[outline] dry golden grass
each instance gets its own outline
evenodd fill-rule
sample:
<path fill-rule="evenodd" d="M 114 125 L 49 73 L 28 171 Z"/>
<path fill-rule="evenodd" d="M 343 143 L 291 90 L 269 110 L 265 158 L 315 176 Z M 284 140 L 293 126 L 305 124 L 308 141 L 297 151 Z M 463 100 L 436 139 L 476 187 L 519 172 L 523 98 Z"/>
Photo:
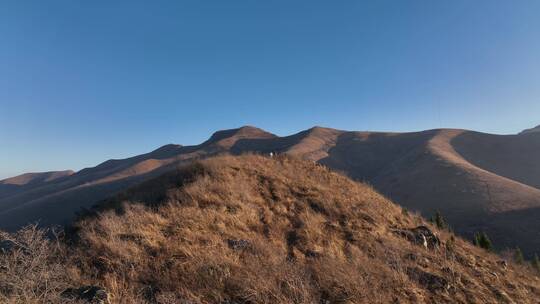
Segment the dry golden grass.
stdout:
<path fill-rule="evenodd" d="M 458 238 L 450 242 L 451 233 L 438 231 L 442 244 L 438 249 L 428 249 L 411 243 L 394 233 L 396 229 L 426 225 L 436 230 L 417 215 L 410 215 L 366 185 L 357 183 L 318 164 L 284 156 L 269 158 L 253 155 L 239 157 L 223 156 L 202 161 L 142 184 L 102 204 L 93 215 L 84 217 L 76 223 L 74 242 L 62 255 L 71 280 L 70 284 L 97 284 L 110 291 L 112 303 L 397 303 L 537 303 L 540 296 L 540 281 L 528 269 L 511 265 L 505 270 L 496 263 L 502 258 L 477 248 Z M 448 286 L 440 288 L 423 279 L 418 273 L 444 279 Z"/>

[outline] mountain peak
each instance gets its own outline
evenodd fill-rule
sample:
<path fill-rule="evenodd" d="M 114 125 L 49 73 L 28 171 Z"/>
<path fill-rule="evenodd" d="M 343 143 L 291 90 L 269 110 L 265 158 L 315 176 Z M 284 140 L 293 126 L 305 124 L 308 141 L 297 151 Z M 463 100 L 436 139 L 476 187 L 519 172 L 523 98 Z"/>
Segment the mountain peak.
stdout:
<path fill-rule="evenodd" d="M 306 129 L 306 133 L 314 135 L 321 134 L 329 134 L 342 133 L 343 131 L 337 129 L 319 126 L 315 126 L 311 128 L 307 130 Z"/>
<path fill-rule="evenodd" d="M 277 136 L 273 134 L 256 127 L 247 125 L 239 128 L 221 130 L 214 133 L 212 135 L 203 145 L 214 144 L 218 144 L 226 146 L 230 146 L 239 139 L 249 138 L 253 139 L 260 138 L 272 138 Z"/>
<path fill-rule="evenodd" d="M 179 149 L 183 147 L 182 145 L 174 144 L 169 144 L 162 146 L 155 150 L 149 153 L 151 154 L 155 157 L 164 157 L 172 155 L 179 150 Z"/>

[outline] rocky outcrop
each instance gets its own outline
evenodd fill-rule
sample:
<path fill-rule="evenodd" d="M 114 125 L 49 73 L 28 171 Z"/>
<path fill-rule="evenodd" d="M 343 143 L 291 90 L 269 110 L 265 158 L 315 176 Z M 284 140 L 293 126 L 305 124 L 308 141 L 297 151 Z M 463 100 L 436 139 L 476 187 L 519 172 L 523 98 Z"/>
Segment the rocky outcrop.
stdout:
<path fill-rule="evenodd" d="M 234 250 L 242 250 L 251 248 L 252 245 L 250 241 L 249 240 L 241 239 L 228 239 L 227 241 L 229 248 L 233 249 Z"/>
<path fill-rule="evenodd" d="M 16 243 L 10 240 L 4 239 L 5 240 L 0 240 L 0 253 L 6 253 L 11 251 L 15 248 L 17 247 Z"/>
<path fill-rule="evenodd" d="M 422 286 L 432 292 L 448 290 L 450 287 L 448 280 L 441 276 L 430 273 L 422 270 L 418 268 L 407 268 L 407 274 L 411 280 L 418 282 Z"/>
<path fill-rule="evenodd" d="M 417 226 L 419 227 L 408 229 L 402 229 L 394 230 L 394 234 L 395 233 L 405 238 L 411 242 L 422 246 L 428 249 L 432 249 L 440 247 L 440 241 L 436 234 L 430 230 L 427 226 Z"/>

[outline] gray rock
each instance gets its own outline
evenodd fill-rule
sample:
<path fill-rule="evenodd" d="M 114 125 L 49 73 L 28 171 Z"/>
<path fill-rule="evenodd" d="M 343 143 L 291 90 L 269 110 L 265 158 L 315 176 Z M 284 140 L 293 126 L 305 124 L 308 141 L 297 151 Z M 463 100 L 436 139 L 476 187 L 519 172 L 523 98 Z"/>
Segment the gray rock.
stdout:
<path fill-rule="evenodd" d="M 448 280 L 443 277 L 424 271 L 418 268 L 407 268 L 407 275 L 413 280 L 419 283 L 420 285 L 433 292 L 436 291 L 444 291 L 449 289 L 450 287 Z"/>
<path fill-rule="evenodd" d="M 250 241 L 249 240 L 241 239 L 228 239 L 227 241 L 229 248 L 233 249 L 234 250 L 241 250 L 251 248 L 252 245 Z"/>
<path fill-rule="evenodd" d="M 498 261 L 497 263 L 502 269 L 506 269 L 508 265 L 507 261 L 503 260 Z"/>
<path fill-rule="evenodd" d="M 80 300 L 90 304 L 110 304 L 109 296 L 105 289 L 97 286 L 93 286 L 85 286 L 78 288 L 69 288 L 62 292 L 61 296 L 65 298 L 76 300 Z"/>
<path fill-rule="evenodd" d="M 4 239 L 2 240 L 0 240 L 0 253 L 8 253 L 17 248 L 17 247 L 16 243 L 10 240 Z"/>
<path fill-rule="evenodd" d="M 402 229 L 394 230 L 394 233 L 401 236 L 405 238 L 411 242 L 425 247 L 431 249 L 438 248 L 440 245 L 440 241 L 436 234 L 429 229 L 428 227 L 424 226 L 417 226 L 419 227 L 408 229 Z"/>

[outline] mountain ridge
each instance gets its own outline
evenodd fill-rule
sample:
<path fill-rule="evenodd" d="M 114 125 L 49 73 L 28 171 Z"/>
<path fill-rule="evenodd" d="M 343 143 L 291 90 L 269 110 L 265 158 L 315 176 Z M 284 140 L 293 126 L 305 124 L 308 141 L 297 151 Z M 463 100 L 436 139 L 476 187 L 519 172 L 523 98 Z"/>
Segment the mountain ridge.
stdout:
<path fill-rule="evenodd" d="M 378 190 L 403 206 L 412 210 L 417 210 L 428 217 L 440 210 L 459 234 L 469 237 L 477 231 L 487 231 L 501 247 L 522 246 L 527 253 L 540 252 L 540 241 L 530 240 L 536 226 L 532 225 L 523 236 L 515 236 L 521 224 L 513 215 L 522 210 L 535 210 L 540 207 L 540 160 L 533 151 L 540 151 L 540 133 L 530 133 L 518 135 L 495 135 L 459 129 L 437 129 L 407 133 L 385 132 L 347 131 L 321 127 L 315 127 L 287 136 L 279 136 L 252 126 L 245 126 L 240 128 L 217 131 L 205 142 L 194 146 L 166 145 L 148 153 L 120 160 L 110 160 L 91 168 L 86 168 L 66 178 L 37 185 L 25 192 L 2 198 L 0 188 L 0 222 L 6 220 L 3 228 L 15 228 L 29 218 L 35 220 L 41 219 L 44 224 L 66 223 L 71 217 L 66 215 L 66 210 L 73 214 L 80 208 L 88 208 L 102 199 L 189 162 L 223 153 L 240 154 L 248 152 L 265 154 L 274 153 L 283 153 L 317 162 L 348 175 L 356 180 L 369 182 Z M 507 223 L 503 220 L 506 213 L 514 220 Z M 40 214 L 50 209 L 60 214 Z M 6 225 L 10 220 L 14 225 Z"/>
<path fill-rule="evenodd" d="M 75 173 L 73 170 L 64 170 L 62 171 L 33 172 L 25 173 L 12 177 L 10 177 L 0 180 L 0 185 L 15 185 L 20 186 L 27 185 L 33 183 L 45 181 L 50 181 L 67 176 L 71 175 Z"/>

